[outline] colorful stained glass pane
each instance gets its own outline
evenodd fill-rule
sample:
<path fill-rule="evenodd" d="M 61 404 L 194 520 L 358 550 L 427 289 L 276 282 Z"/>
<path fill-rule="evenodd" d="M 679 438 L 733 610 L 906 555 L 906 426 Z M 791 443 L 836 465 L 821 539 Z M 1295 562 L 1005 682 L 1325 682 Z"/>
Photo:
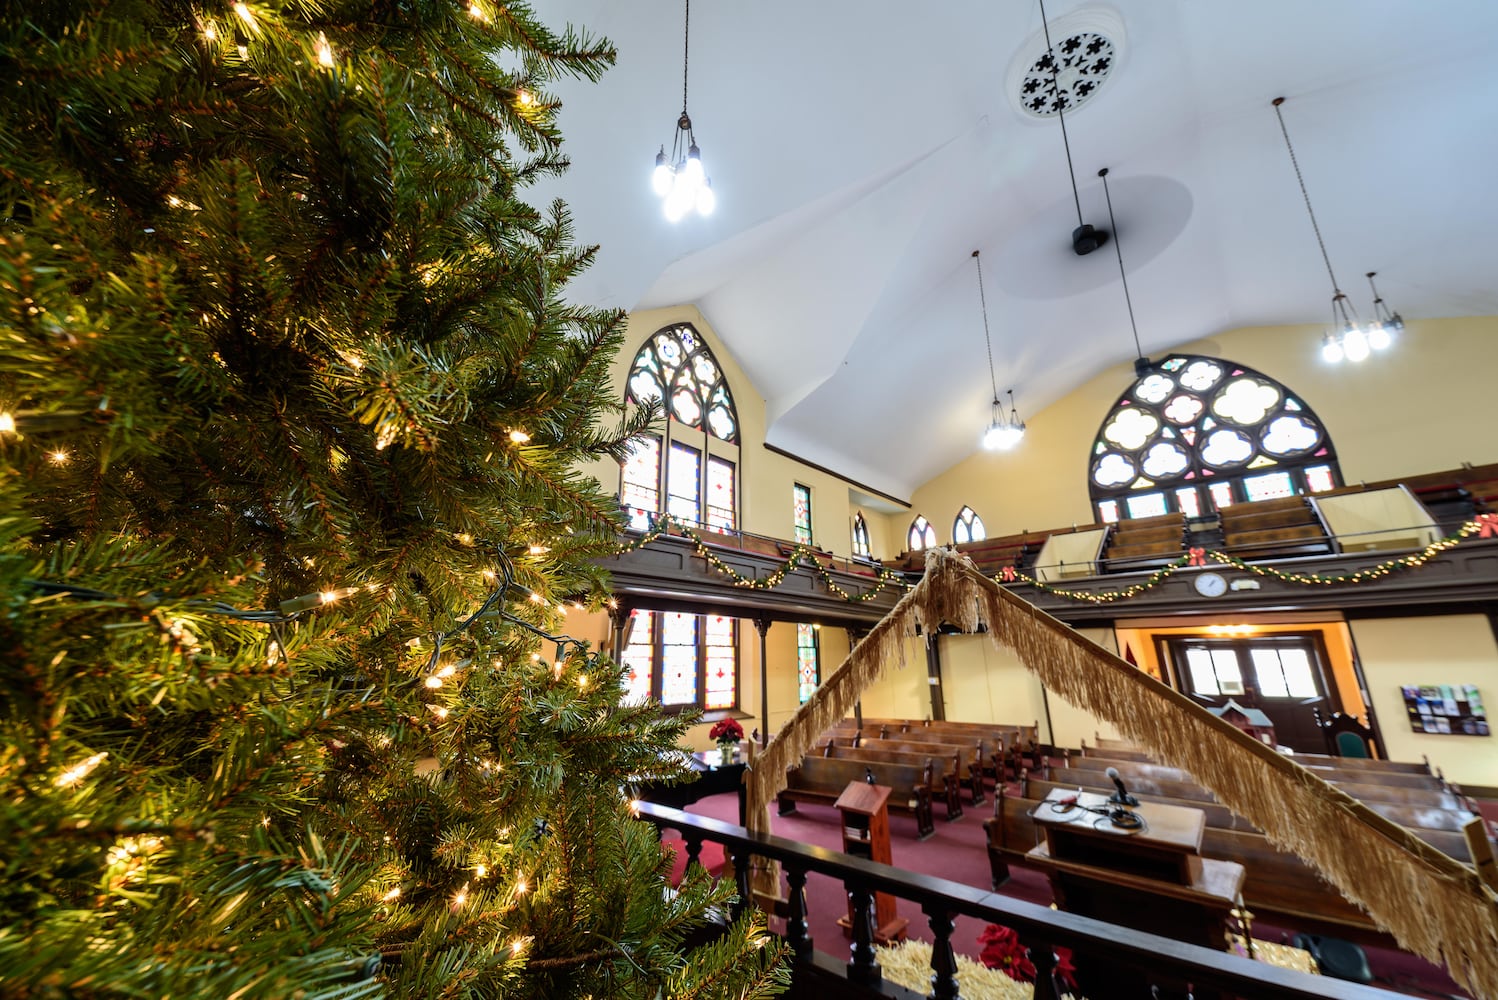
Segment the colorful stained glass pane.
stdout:
<path fill-rule="evenodd" d="M 907 546 L 910 551 L 914 551 L 933 547 L 937 544 L 934 530 L 924 516 L 917 515 L 909 530 L 907 540 Z"/>
<path fill-rule="evenodd" d="M 1323 465 L 1305 468 L 1305 474 L 1309 490 L 1314 493 L 1328 491 L 1335 488 L 1335 483 L 1330 466 Z"/>
<path fill-rule="evenodd" d="M 1116 523 L 1119 519 L 1119 506 L 1117 500 L 1106 500 L 1098 502 L 1098 508 L 1100 519 L 1103 523 Z"/>
<path fill-rule="evenodd" d="M 793 484 L 793 499 L 794 535 L 795 541 L 801 544 L 809 545 L 813 544 L 811 501 L 811 493 L 810 488 L 800 484 Z"/>
<path fill-rule="evenodd" d="M 1215 508 L 1220 510 L 1232 505 L 1235 501 L 1231 482 L 1225 481 L 1220 481 L 1209 484 L 1209 491 Z"/>
<path fill-rule="evenodd" d="M 624 679 L 622 701 L 627 704 L 639 704 L 649 699 L 652 693 L 652 680 L 654 660 L 653 624 L 654 614 L 649 611 L 633 611 L 630 617 L 628 640 L 621 657 L 621 663 L 626 669 Z"/>
<path fill-rule="evenodd" d="M 810 624 L 797 624 L 798 692 L 799 702 L 804 704 L 815 691 L 819 683 L 819 654 L 816 629 Z"/>
<path fill-rule="evenodd" d="M 982 540 L 986 538 L 986 529 L 981 519 L 969 506 L 964 506 L 959 512 L 954 523 L 953 536 L 955 544 Z"/>
<path fill-rule="evenodd" d="M 672 398 L 672 414 L 674 418 L 683 423 L 696 427 L 700 426 L 702 412 L 696 395 L 689 386 L 677 389 Z"/>
<path fill-rule="evenodd" d="M 1178 509 L 1187 517 L 1200 517 L 1200 496 L 1198 490 L 1194 487 L 1186 487 L 1175 490 L 1175 495 Z"/>
<path fill-rule="evenodd" d="M 622 473 L 620 502 L 626 513 L 631 529 L 642 530 L 648 527 L 652 515 L 659 510 L 661 438 L 651 435 L 635 438 L 631 445 Z"/>
<path fill-rule="evenodd" d="M 737 420 L 731 396 L 720 367 L 689 325 L 683 324 L 657 332 L 639 352 L 629 374 L 627 399 L 637 403 L 669 395 L 669 410 L 673 418 L 694 428 L 701 428 L 706 414 L 708 432 L 730 443 L 737 443 Z"/>
<path fill-rule="evenodd" d="M 697 698 L 697 616 L 683 613 L 663 613 L 661 617 L 662 676 L 661 681 L 661 702 L 666 705 L 696 704 Z"/>
<path fill-rule="evenodd" d="M 1249 500 L 1254 501 L 1287 497 L 1295 495 L 1294 483 L 1289 473 L 1284 470 L 1263 475 L 1248 477 L 1242 481 Z"/>
<path fill-rule="evenodd" d="M 1140 494 L 1131 495 L 1125 499 L 1129 517 L 1136 518 L 1157 516 L 1167 513 L 1167 506 L 1165 494 L 1157 492 L 1154 493 Z"/>
<path fill-rule="evenodd" d="M 676 517 L 694 525 L 700 523 L 701 517 L 700 482 L 700 451 L 674 441 L 670 448 L 667 481 L 667 511 Z"/>
<path fill-rule="evenodd" d="M 732 462 L 713 456 L 708 458 L 707 471 L 707 522 L 709 527 L 730 531 L 735 528 L 735 467 Z"/>
<path fill-rule="evenodd" d="M 736 622 L 728 616 L 704 616 L 703 639 L 706 674 L 702 707 L 706 710 L 735 708 L 737 703 Z"/>

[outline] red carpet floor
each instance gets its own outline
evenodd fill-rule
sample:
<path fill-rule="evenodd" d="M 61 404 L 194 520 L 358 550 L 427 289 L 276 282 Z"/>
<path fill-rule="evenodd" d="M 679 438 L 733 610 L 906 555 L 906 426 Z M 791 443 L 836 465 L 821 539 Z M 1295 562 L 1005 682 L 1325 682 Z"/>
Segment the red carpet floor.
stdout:
<path fill-rule="evenodd" d="M 890 815 L 894 865 L 913 871 L 988 890 L 991 878 L 982 823 L 991 813 L 991 804 L 975 807 L 969 806 L 964 816 L 955 822 L 945 822 L 943 806 L 936 805 L 936 831 L 927 841 L 917 841 L 914 819 L 903 815 Z M 1444 998 L 1465 996 L 1441 969 L 1417 957 L 1390 949 L 1366 948 L 1369 962 L 1379 985 L 1415 996 Z M 813 874 L 808 878 L 809 918 L 815 949 L 841 959 L 847 956 L 849 943 L 835 921 L 846 913 L 846 897 L 840 882 Z M 842 849 L 838 812 L 830 806 L 799 804 L 795 813 L 772 817 L 773 831 L 778 836 L 835 850 Z M 999 890 L 1002 894 L 1045 905 L 1051 902 L 1049 885 L 1041 874 L 1012 867 L 1012 879 Z M 729 794 L 708 797 L 691 806 L 689 811 L 732 823 L 737 823 L 737 796 Z M 970 918 L 959 918 L 953 941 L 958 952 L 976 958 L 981 948 L 977 942 L 984 923 Z M 909 920 L 908 935 L 923 940 L 933 940 L 926 918 L 913 903 L 901 903 L 899 914 Z M 715 845 L 703 845 L 703 864 L 715 874 L 723 870 L 723 852 Z M 1288 936 L 1291 931 L 1256 923 L 1254 936 L 1276 942 Z M 680 848 L 680 841 L 668 830 L 666 846 Z M 675 876 L 679 878 L 685 859 L 678 849 Z"/>

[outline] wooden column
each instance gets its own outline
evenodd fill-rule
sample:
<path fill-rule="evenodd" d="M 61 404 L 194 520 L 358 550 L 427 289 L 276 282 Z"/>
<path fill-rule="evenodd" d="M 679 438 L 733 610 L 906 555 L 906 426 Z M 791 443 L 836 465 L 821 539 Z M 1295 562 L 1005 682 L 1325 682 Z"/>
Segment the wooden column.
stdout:
<path fill-rule="evenodd" d="M 930 718 L 934 721 L 944 721 L 944 699 L 942 689 L 941 659 L 939 649 L 940 632 L 931 630 L 926 633 L 926 654 L 928 670 L 928 685 L 930 693 Z"/>
<path fill-rule="evenodd" d="M 752 620 L 759 637 L 761 724 L 761 746 L 767 745 L 770 733 L 768 695 L 768 674 L 766 637 L 772 621 L 768 617 L 756 616 Z"/>
<path fill-rule="evenodd" d="M 852 626 L 845 626 L 845 632 L 849 640 L 850 650 L 858 644 L 866 633 L 864 629 Z M 861 731 L 862 727 L 862 715 L 861 698 L 855 702 L 853 709 L 856 727 Z"/>
<path fill-rule="evenodd" d="M 623 602 L 617 602 L 617 606 L 609 607 L 608 614 L 611 626 L 611 640 L 612 644 L 611 657 L 616 663 L 620 662 L 625 647 L 631 611 Z"/>

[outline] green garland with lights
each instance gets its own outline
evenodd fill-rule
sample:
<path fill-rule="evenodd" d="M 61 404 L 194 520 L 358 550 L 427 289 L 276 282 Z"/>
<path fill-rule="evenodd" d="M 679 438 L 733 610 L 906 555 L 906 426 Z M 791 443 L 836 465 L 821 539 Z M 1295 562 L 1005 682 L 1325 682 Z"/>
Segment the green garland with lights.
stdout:
<path fill-rule="evenodd" d="M 1454 547 L 1469 537 L 1498 537 L 1498 514 L 1480 514 L 1452 534 L 1429 544 L 1421 550 L 1349 573 L 1329 574 L 1289 572 L 1267 565 L 1249 563 L 1239 557 L 1216 550 L 1194 549 L 1152 573 L 1143 581 L 1115 591 L 1081 591 L 1058 588 L 1011 567 L 992 578 L 1000 584 L 1025 583 L 1046 594 L 1089 603 L 1102 604 L 1133 598 L 1154 588 L 1183 568 L 1206 565 L 1207 559 L 1260 577 L 1269 577 L 1286 583 L 1313 585 L 1359 584 L 1397 572 L 1422 566 L 1436 555 Z"/>
<path fill-rule="evenodd" d="M 1150 574 L 1145 580 L 1115 591 L 1086 591 L 1058 588 L 1012 566 L 991 577 L 1001 585 L 1023 583 L 1049 595 L 1087 603 L 1104 604 L 1134 598 L 1158 586 L 1182 569 L 1205 566 L 1208 560 L 1258 576 L 1301 585 L 1359 584 L 1397 572 L 1422 566 L 1436 555 L 1475 535 L 1485 538 L 1498 536 L 1498 514 L 1485 513 L 1466 523 L 1454 533 L 1425 546 L 1422 550 L 1349 573 L 1331 574 L 1288 572 L 1266 565 L 1250 563 L 1229 553 L 1201 548 L 1191 550 Z M 766 577 L 751 577 L 741 574 L 714 553 L 707 542 L 685 522 L 671 514 L 663 514 L 638 538 L 617 546 L 619 555 L 635 552 L 668 533 L 673 524 L 680 533 L 692 541 L 696 552 L 713 568 L 733 579 L 733 585 L 766 592 L 779 586 L 788 574 L 803 566 L 814 570 L 832 593 L 851 603 L 868 601 L 891 585 L 909 586 L 901 572 L 881 568 L 877 587 L 854 595 L 839 586 L 828 569 L 817 560 L 815 551 L 797 543 L 786 560 Z"/>
<path fill-rule="evenodd" d="M 743 575 L 715 554 L 704 539 L 690 525 L 668 512 L 659 517 L 638 539 L 618 545 L 617 553 L 621 555 L 638 550 L 667 534 L 672 525 L 693 543 L 697 555 L 702 557 L 716 570 L 731 578 L 734 586 L 763 591 L 778 588 L 788 574 L 801 567 L 809 568 L 819 575 L 830 592 L 850 603 L 863 603 L 872 599 L 889 586 L 909 587 L 909 583 L 900 572 L 885 568 L 879 571 L 876 587 L 860 593 L 850 593 L 838 584 L 828 569 L 818 560 L 816 551 L 798 543 L 780 566 L 765 577 Z"/>

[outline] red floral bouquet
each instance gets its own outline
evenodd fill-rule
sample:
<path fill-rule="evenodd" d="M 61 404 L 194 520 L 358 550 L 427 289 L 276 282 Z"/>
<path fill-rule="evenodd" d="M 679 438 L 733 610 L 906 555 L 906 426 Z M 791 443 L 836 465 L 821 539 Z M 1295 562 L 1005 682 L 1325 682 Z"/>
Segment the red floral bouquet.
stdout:
<path fill-rule="evenodd" d="M 1037 971 L 1029 955 L 1029 949 L 1020 942 L 1018 935 L 1013 929 L 990 923 L 980 935 L 979 942 L 984 945 L 979 957 L 985 967 L 1002 971 L 1014 980 L 1022 982 L 1034 982 Z M 1054 952 L 1056 959 L 1055 972 L 1062 985 L 1069 989 L 1075 989 L 1074 968 L 1069 949 L 1058 947 Z"/>
<path fill-rule="evenodd" d="M 720 743 L 732 741 L 736 742 L 744 738 L 743 728 L 735 718 L 724 718 L 715 723 L 710 730 L 708 737 Z"/>

